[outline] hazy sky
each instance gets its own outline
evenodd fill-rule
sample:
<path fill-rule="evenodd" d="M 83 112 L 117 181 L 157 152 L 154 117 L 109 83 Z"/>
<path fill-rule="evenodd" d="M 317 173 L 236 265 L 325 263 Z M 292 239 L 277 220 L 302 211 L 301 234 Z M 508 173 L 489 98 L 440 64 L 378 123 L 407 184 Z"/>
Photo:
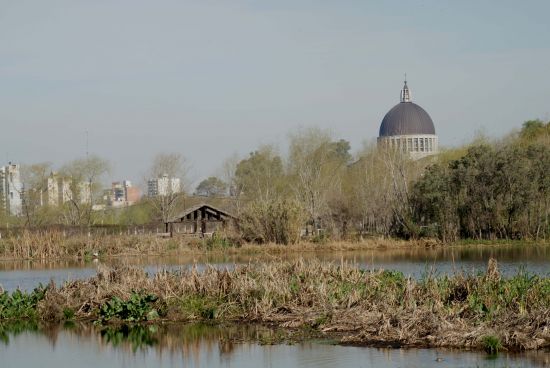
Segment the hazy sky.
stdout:
<path fill-rule="evenodd" d="M 89 151 L 108 159 L 113 163 L 112 179 L 141 179 L 153 156 L 159 152 L 181 152 L 192 165 L 191 177 L 194 181 L 215 173 L 224 159 L 235 153 L 243 156 L 263 143 L 275 143 L 284 152 L 287 135 L 300 127 L 314 125 L 332 130 L 336 138 L 349 139 L 355 152 L 360 149 L 363 141 L 376 138 L 382 117 L 398 100 L 405 71 L 414 101 L 424 107 L 432 117 L 442 145 L 451 146 L 469 141 L 477 132 L 499 137 L 531 118 L 550 119 L 550 1 L 369 1 L 275 0 L 271 1 L 67 0 L 0 0 L 0 143 L 2 159 L 25 163 L 52 161 L 56 166 L 85 155 L 85 130 L 89 131 Z"/>

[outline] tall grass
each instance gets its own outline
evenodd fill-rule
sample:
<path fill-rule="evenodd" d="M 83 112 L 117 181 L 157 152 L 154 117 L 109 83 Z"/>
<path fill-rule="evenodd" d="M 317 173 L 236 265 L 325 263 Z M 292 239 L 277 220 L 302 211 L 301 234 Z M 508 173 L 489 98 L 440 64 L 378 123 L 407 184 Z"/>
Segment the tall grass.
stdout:
<path fill-rule="evenodd" d="M 494 336 L 505 349 L 534 349 L 550 347 L 550 278 L 534 276 L 522 273 L 508 279 L 501 278 L 495 262 L 491 262 L 486 273 L 477 275 L 428 276 L 421 280 L 416 280 L 394 271 L 364 271 L 352 264 L 342 263 L 338 264 L 315 261 L 280 262 L 238 266 L 231 270 L 221 270 L 210 267 L 200 273 L 197 269 L 178 272 L 162 272 L 150 277 L 141 270 L 129 268 L 102 270 L 91 280 L 70 282 L 59 289 L 49 288 L 36 308 L 39 318 L 52 321 L 64 320 L 68 314 L 76 320 L 93 320 L 109 324 L 112 317 L 123 319 L 131 315 L 134 320 L 155 319 L 177 321 L 238 321 L 268 323 L 284 327 L 312 330 L 340 338 L 342 342 L 397 346 L 440 346 L 483 349 L 486 345 L 485 336 Z"/>
<path fill-rule="evenodd" d="M 160 255 L 178 253 L 201 253 L 208 252 L 239 253 L 280 253 L 325 250 L 335 250 L 340 251 L 381 248 L 418 247 L 435 247 L 438 243 L 428 240 L 416 240 L 408 241 L 379 238 L 367 239 L 360 242 L 347 242 L 343 241 L 322 243 L 304 242 L 292 245 L 243 243 L 242 239 L 235 237 L 228 237 L 218 233 L 211 238 L 200 239 L 175 236 L 167 239 L 152 235 L 129 235 L 125 234 L 113 235 L 106 235 L 96 234 L 89 236 L 81 234 L 70 236 L 59 230 L 49 230 L 40 232 L 24 231 L 20 235 L 6 238 L 0 238 L 0 259 L 48 259 L 76 257 L 85 259 L 97 256 L 102 257 L 125 255 Z"/>

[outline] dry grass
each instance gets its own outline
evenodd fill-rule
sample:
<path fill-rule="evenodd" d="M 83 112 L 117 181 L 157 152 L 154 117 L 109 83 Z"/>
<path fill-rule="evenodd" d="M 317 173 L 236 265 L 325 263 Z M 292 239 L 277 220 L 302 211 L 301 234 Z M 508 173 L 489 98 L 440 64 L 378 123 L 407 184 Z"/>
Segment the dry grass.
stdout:
<path fill-rule="evenodd" d="M 284 254 L 292 252 L 343 251 L 374 249 L 386 249 L 436 246 L 440 243 L 430 240 L 421 240 L 409 241 L 380 238 L 371 238 L 357 242 L 341 241 L 321 243 L 316 243 L 304 241 L 298 244 L 288 245 L 283 245 L 271 243 L 261 245 L 248 243 L 234 245 L 230 242 L 205 239 L 179 237 L 169 238 L 162 238 L 155 235 L 101 235 L 87 236 L 83 235 L 67 236 L 61 231 L 51 231 L 39 232 L 23 232 L 21 236 L 0 239 L 0 259 L 34 259 L 91 258 L 96 254 L 100 257 L 107 257 L 133 255 L 141 255 L 198 254 L 208 252 L 222 252 L 226 254 Z"/>
<path fill-rule="evenodd" d="M 89 236 L 83 235 L 67 236 L 61 231 L 47 231 L 43 232 L 23 232 L 21 236 L 0 239 L 0 259 L 44 259 L 67 258 L 71 257 L 82 258 L 93 257 L 95 253 L 100 256 L 135 255 L 146 253 L 151 254 L 160 254 L 180 248 L 190 249 L 186 244 L 180 243 L 171 243 L 165 239 L 152 235 L 99 235 Z"/>
<path fill-rule="evenodd" d="M 495 336 L 502 344 L 503 348 L 515 350 L 548 348 L 550 344 L 550 279 L 520 274 L 510 279 L 501 279 L 495 261 L 490 262 L 486 275 L 464 275 L 416 280 L 391 271 L 364 271 L 351 264 L 337 264 L 314 261 L 301 261 L 281 262 L 239 266 L 232 270 L 220 270 L 210 267 L 201 272 L 195 269 L 177 273 L 165 272 L 149 277 L 140 269 L 126 268 L 101 270 L 96 277 L 86 281 L 74 281 L 58 289 L 50 288 L 38 306 L 38 315 L 45 320 L 62 320 L 69 310 L 76 320 L 97 320 L 100 308 L 116 298 L 127 301 L 135 294 L 154 295 L 158 299 L 148 307 L 159 312 L 161 319 L 173 321 L 207 320 L 267 323 L 294 329 L 308 329 L 339 338 L 343 343 L 394 346 L 416 346 L 474 348 L 482 348 L 487 336 Z"/>

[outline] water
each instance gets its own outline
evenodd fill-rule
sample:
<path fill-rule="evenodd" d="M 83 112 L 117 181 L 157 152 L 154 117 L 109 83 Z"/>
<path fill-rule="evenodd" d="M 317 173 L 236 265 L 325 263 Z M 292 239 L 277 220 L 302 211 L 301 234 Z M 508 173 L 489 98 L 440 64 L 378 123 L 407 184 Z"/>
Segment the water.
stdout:
<path fill-rule="evenodd" d="M 432 349 L 383 349 L 333 345 L 328 341 L 309 341 L 295 344 L 261 345 L 279 332 L 262 327 L 243 325 L 216 326 L 193 325 L 169 325 L 140 327 L 128 330 L 98 330 L 91 326 L 79 325 L 68 328 L 51 327 L 39 329 L 35 326 L 18 326 L 8 329 L 0 323 L 0 367 L 28 367 L 55 368 L 67 366 L 103 368 L 116 367 L 319 367 L 550 367 L 550 353 L 545 351 L 531 352 L 519 354 L 501 353 L 495 358 L 489 359 L 485 353 Z M 222 255 L 167 257 L 128 257 L 100 261 L 108 266 L 131 265 L 142 267 L 152 274 L 162 269 L 178 269 L 196 266 L 200 268 L 208 264 L 223 268 L 241 264 L 284 259 L 289 260 L 300 258 L 355 263 L 365 269 L 393 269 L 418 278 L 427 272 L 444 273 L 484 271 L 490 257 L 497 258 L 502 275 L 508 276 L 517 272 L 519 268 L 540 275 L 548 275 L 550 271 L 550 248 L 533 246 L 495 246 L 491 247 L 461 247 L 430 249 L 396 249 L 343 252 L 308 252 L 279 256 L 257 255 Z M 58 284 L 71 279 L 89 278 L 94 275 L 100 262 L 88 262 L 73 260 L 50 261 L 0 261 L 0 284 L 9 291 L 18 287 L 28 290 L 52 280 Z"/>
<path fill-rule="evenodd" d="M 498 260 L 501 273 L 505 276 L 512 275 L 523 269 L 530 273 L 545 276 L 550 275 L 550 247 L 534 246 L 500 246 L 488 246 L 452 247 L 432 249 L 420 248 L 373 250 L 338 252 L 308 252 L 274 256 L 262 255 L 211 255 L 164 257 L 130 257 L 107 260 L 101 262 L 108 266 L 124 264 L 140 266 L 151 274 L 163 269 L 172 269 L 189 268 L 195 265 L 200 268 L 207 264 L 222 268 L 230 268 L 237 264 L 243 264 L 284 259 L 289 260 L 300 258 L 317 259 L 339 263 L 343 261 L 357 264 L 364 269 L 386 269 L 397 270 L 417 278 L 429 272 L 440 274 L 451 274 L 457 272 L 473 273 L 485 270 L 488 259 L 492 257 Z M 19 287 L 24 290 L 31 290 L 40 283 L 46 284 L 52 280 L 59 285 L 68 280 L 88 278 L 96 274 L 96 269 L 100 262 L 92 262 L 63 260 L 50 262 L 46 261 L 8 261 L 0 262 L 0 285 L 7 290 L 13 290 Z"/>
<path fill-rule="evenodd" d="M 4 342 L 0 344 L 1 367 L 28 367 L 55 368 L 68 366 L 101 368 L 120 367 L 279 367 L 381 367 L 500 367 L 543 367 L 550 365 L 550 353 L 541 351 L 517 354 L 501 353 L 496 357 L 490 358 L 483 352 L 464 352 L 436 349 L 383 349 L 332 345 L 329 341 L 319 340 L 294 344 L 262 345 L 258 342 L 278 332 L 263 327 L 253 326 L 239 326 L 171 325 L 158 327 L 139 327 L 140 331 L 110 332 L 101 332 L 91 327 L 52 328 L 41 331 L 17 330 L 1 334 Z"/>

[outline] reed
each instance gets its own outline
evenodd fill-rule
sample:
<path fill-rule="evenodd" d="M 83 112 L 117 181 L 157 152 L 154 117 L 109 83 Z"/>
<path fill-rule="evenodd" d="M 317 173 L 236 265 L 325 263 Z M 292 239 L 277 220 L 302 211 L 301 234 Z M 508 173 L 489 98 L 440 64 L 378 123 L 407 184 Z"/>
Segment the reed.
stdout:
<path fill-rule="evenodd" d="M 495 260 L 490 262 L 486 273 L 475 275 L 460 274 L 440 277 L 429 275 L 419 281 L 394 271 L 365 271 L 352 264 L 301 260 L 292 262 L 280 262 L 238 266 L 231 270 L 221 270 L 210 267 L 200 272 L 196 269 L 178 272 L 162 272 L 150 277 L 141 270 L 133 268 L 101 269 L 95 278 L 84 281 L 73 281 L 59 288 L 51 285 L 36 306 L 36 316 L 45 321 L 62 321 L 69 315 L 76 320 L 107 324 L 132 320 L 246 322 L 266 323 L 295 330 L 308 330 L 340 339 L 341 343 L 392 346 L 452 347 L 486 349 L 490 346 L 512 350 L 548 348 L 550 343 L 550 278 L 530 275 L 522 272 L 511 278 L 501 278 Z"/>
<path fill-rule="evenodd" d="M 145 253 L 152 254 L 160 254 L 180 249 L 190 249 L 187 244 L 180 242 L 176 243 L 151 235 L 128 235 L 124 234 L 116 235 L 67 235 L 62 231 L 51 230 L 40 232 L 23 231 L 19 236 L 0 239 L 0 258 L 7 259 L 49 259 L 74 257 L 79 258 L 90 258 L 96 256 L 136 255 Z"/>
<path fill-rule="evenodd" d="M 67 235 L 61 230 L 48 230 L 40 232 L 24 231 L 18 236 L 0 239 L 0 259 L 43 259 L 109 257 L 131 255 L 144 255 L 194 254 L 215 252 L 229 254 L 257 254 L 261 253 L 280 254 L 291 252 L 320 251 L 342 251 L 372 249 L 423 247 L 432 247 L 440 244 L 431 240 L 412 240 L 408 241 L 383 238 L 371 238 L 355 242 L 343 241 L 322 243 L 303 241 L 299 244 L 283 245 L 272 243 L 264 244 L 244 243 L 238 239 L 231 239 L 217 236 L 204 239 L 180 237 L 164 238 L 154 235 L 103 235 L 99 234 L 89 235 Z"/>

